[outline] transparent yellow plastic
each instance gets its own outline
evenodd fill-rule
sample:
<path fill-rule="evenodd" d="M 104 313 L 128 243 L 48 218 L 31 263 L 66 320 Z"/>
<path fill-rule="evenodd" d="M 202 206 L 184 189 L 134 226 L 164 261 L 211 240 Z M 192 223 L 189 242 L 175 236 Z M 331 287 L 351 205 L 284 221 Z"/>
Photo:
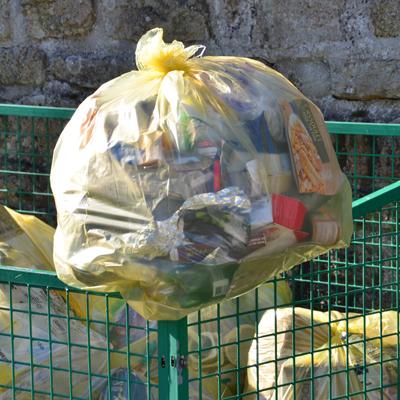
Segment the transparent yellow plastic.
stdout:
<path fill-rule="evenodd" d="M 367 389 L 366 399 L 372 400 L 397 398 L 397 389 L 393 387 L 397 380 L 398 314 L 394 311 L 377 312 L 369 315 L 351 314 L 347 315 L 336 311 L 330 313 L 298 308 L 283 308 L 267 311 L 261 319 L 258 331 L 259 338 L 254 340 L 249 351 L 249 366 L 259 362 L 259 367 L 248 368 L 246 392 L 258 390 L 258 395 L 245 396 L 244 399 L 290 399 L 295 397 L 325 399 L 350 395 L 353 399 L 363 399 Z"/>
<path fill-rule="evenodd" d="M 51 184 L 58 212 L 58 226 L 55 238 L 55 264 L 59 278 L 68 284 L 79 288 L 109 292 L 119 291 L 133 308 L 148 319 L 178 319 L 203 307 L 236 297 L 256 287 L 277 274 L 331 249 L 348 245 L 352 229 L 350 186 L 340 170 L 321 112 L 279 73 L 254 60 L 237 57 L 202 57 L 204 46 L 185 47 L 181 42 L 163 43 L 161 28 L 147 32 L 137 44 L 136 61 L 138 68 L 104 84 L 81 104 L 64 130 L 55 149 L 51 174 Z"/>

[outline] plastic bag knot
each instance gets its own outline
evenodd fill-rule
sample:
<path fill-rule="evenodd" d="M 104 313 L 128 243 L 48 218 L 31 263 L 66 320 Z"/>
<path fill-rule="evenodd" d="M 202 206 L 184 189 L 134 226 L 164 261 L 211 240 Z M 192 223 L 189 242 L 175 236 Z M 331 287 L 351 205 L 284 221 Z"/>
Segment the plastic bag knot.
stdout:
<path fill-rule="evenodd" d="M 195 57 L 201 57 L 206 47 L 202 45 L 194 45 L 185 48 L 183 43 L 175 40 L 171 43 L 165 43 L 163 40 L 163 28 L 156 28 L 149 31 L 144 35 L 142 36 L 137 45 L 136 52 L 136 64 L 138 69 L 144 71 L 148 70 L 155 71 L 166 74 L 171 71 L 178 70 L 187 72 L 190 68 L 190 58 L 194 56 L 198 52 L 200 53 Z"/>

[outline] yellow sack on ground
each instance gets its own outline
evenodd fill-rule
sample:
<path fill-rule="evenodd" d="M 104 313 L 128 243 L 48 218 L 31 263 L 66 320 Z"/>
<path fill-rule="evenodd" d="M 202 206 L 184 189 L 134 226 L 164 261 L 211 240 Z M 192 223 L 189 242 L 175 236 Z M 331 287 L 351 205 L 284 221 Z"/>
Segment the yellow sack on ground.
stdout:
<path fill-rule="evenodd" d="M 136 47 L 137 71 L 131 71 L 104 84 L 81 104 L 63 131 L 55 148 L 51 173 L 51 184 L 57 206 L 58 224 L 55 240 L 55 263 L 59 278 L 68 284 L 80 288 L 110 292 L 119 291 L 132 307 L 148 319 L 176 320 L 202 308 L 243 294 L 283 271 L 329 250 L 349 245 L 352 228 L 350 184 L 340 170 L 322 115 L 318 108 L 280 74 L 257 61 L 240 57 L 201 57 L 204 47 L 196 45 L 185 48 L 182 42 L 164 43 L 162 28 L 149 31 L 141 38 Z"/>
<path fill-rule="evenodd" d="M 253 341 L 249 353 L 247 379 L 243 399 L 256 399 L 257 395 L 244 395 L 259 389 L 259 398 L 264 400 L 283 399 L 288 400 L 294 398 L 294 391 L 299 399 L 329 399 L 331 391 L 333 397 L 343 397 L 348 395 L 353 399 L 364 399 L 363 391 L 367 391 L 366 398 L 370 400 L 386 399 L 397 400 L 397 365 L 398 315 L 394 310 L 368 315 L 349 314 L 347 322 L 346 315 L 335 311 L 330 313 L 298 308 L 284 308 L 267 311 L 259 323 L 258 338 Z M 301 381 L 294 385 L 294 375 L 296 381 Z M 383 397 L 381 397 L 381 387 L 383 387 Z"/>

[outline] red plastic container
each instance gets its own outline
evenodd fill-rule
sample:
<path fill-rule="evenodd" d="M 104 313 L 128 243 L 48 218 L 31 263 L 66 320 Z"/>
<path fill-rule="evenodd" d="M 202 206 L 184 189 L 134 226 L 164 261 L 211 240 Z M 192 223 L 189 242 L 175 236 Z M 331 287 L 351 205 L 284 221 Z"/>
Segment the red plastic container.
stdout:
<path fill-rule="evenodd" d="M 307 210 L 303 203 L 299 200 L 286 196 L 278 194 L 272 194 L 272 200 L 273 222 L 288 228 L 295 231 L 301 230 Z"/>

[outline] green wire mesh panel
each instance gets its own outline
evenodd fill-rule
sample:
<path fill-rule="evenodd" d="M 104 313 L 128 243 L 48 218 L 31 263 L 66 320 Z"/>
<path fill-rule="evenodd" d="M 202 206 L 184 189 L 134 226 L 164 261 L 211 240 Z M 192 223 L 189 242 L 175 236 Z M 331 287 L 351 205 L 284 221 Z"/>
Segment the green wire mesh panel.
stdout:
<path fill-rule="evenodd" d="M 333 305 L 339 310 L 349 310 L 363 313 L 378 309 L 398 308 L 399 304 L 399 242 L 400 224 L 399 203 L 395 202 L 374 213 L 369 214 L 366 218 L 355 218 L 352 245 L 346 249 L 332 251 L 326 255 L 321 256 L 301 268 L 297 274 L 293 274 L 292 278 L 296 280 L 296 296 L 298 303 L 307 305 L 311 301 L 315 307 L 324 310 Z"/>
<path fill-rule="evenodd" d="M 399 324 L 399 236 L 400 230 L 399 203 L 395 202 L 365 217 L 355 219 L 355 230 L 351 245 L 348 249 L 333 251 L 292 272 L 284 279 L 275 279 L 258 289 L 235 300 L 202 310 L 195 318 L 189 318 L 189 374 L 195 386 L 189 386 L 189 398 L 200 392 L 200 398 L 247 399 L 397 399 L 399 392 L 398 372 L 400 367 Z M 293 300 L 288 299 L 286 283 L 293 289 Z"/>
<path fill-rule="evenodd" d="M 143 320 L 116 295 L 84 292 L 65 287 L 52 273 L 0 267 L 0 400 L 19 399 L 236 399 L 398 399 L 399 339 L 399 188 L 382 192 L 357 207 L 359 211 L 354 221 L 355 230 L 351 247 L 329 253 L 299 267 L 234 300 L 207 308 L 180 321 L 162 321 L 158 323 Z M 54 143 L 74 110 L 0 105 L 0 202 L 19 211 L 36 215 L 48 222 L 55 224 L 55 211 L 48 180 Z M 331 123 L 329 127 L 340 163 L 351 182 L 355 199 L 400 180 L 399 152 L 400 129 L 399 125 Z"/>
<path fill-rule="evenodd" d="M 71 110 L 65 109 L 2 105 L 0 109 L 0 202 L 18 211 L 37 215 L 47 222 L 55 224 L 55 210 L 53 200 L 50 192 L 49 175 L 53 150 L 59 135 L 72 113 Z"/>
<path fill-rule="evenodd" d="M 370 193 L 400 179 L 400 153 L 398 150 L 400 146 L 400 129 L 399 125 L 393 124 L 355 124 L 339 122 L 330 122 L 328 125 L 334 144 L 337 156 L 341 167 L 351 182 L 353 193 L 353 198 L 358 198 Z"/>
<path fill-rule="evenodd" d="M 150 399 L 157 390 L 156 380 L 153 365 L 157 363 L 157 325 L 144 320 L 130 309 L 123 300 L 115 296 L 81 292 L 67 289 L 51 274 L 36 271 L 25 274 L 21 280 L 21 271 L 11 269 L 1 275 L 0 280 L 0 399 L 102 399 L 131 398 Z M 30 283 L 15 283 L 22 280 Z"/>
<path fill-rule="evenodd" d="M 249 350 L 257 338 L 261 340 L 258 333 L 258 328 L 261 318 L 266 312 L 274 311 L 275 307 L 292 307 L 292 302 L 289 285 L 285 278 L 277 278 L 256 289 L 236 299 L 206 308 L 188 317 L 189 379 L 189 398 L 210 399 L 238 399 L 245 394 L 253 395 L 248 398 L 256 398 L 261 389 L 257 386 L 249 388 L 247 374 L 253 365 L 256 369 L 259 364 L 259 360 L 254 360 L 250 363 L 248 359 Z"/>

